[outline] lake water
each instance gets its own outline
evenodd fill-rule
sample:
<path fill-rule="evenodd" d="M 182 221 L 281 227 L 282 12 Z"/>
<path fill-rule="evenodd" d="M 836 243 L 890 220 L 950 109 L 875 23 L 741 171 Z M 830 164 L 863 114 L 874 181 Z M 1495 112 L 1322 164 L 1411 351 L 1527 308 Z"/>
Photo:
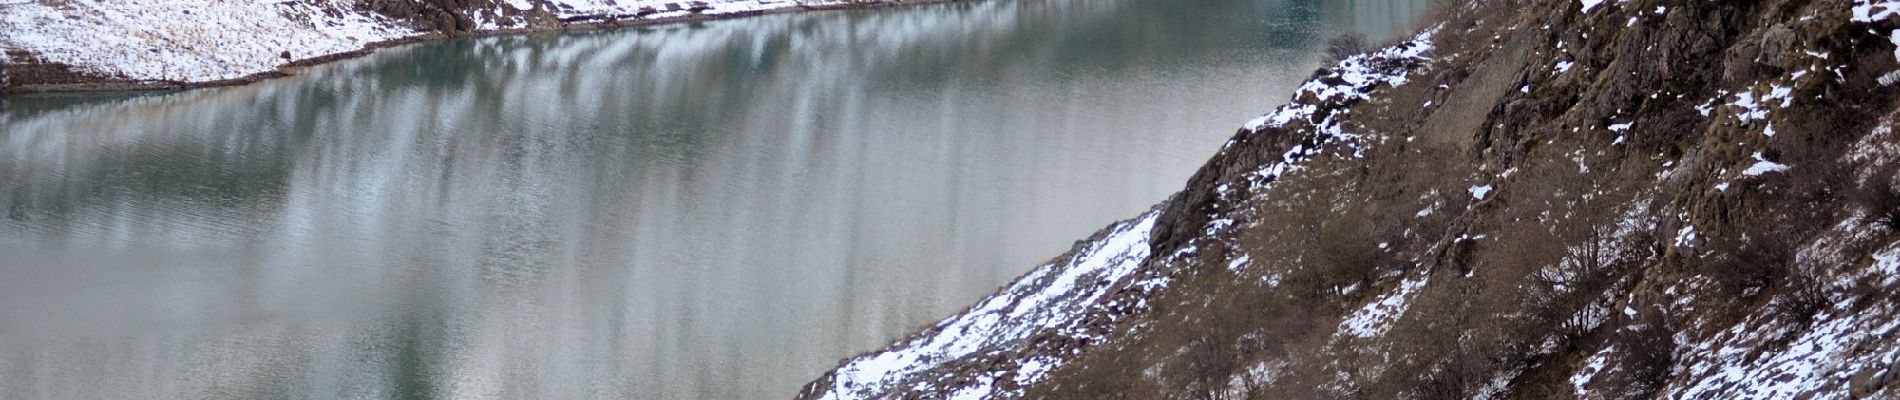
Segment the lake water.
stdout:
<path fill-rule="evenodd" d="M 845 356 L 872 349 L 959 309 L 1114 220 L 1134 216 L 1172 193 L 1242 122 L 1282 102 L 1319 63 L 1324 40 L 1346 29 L 1386 37 L 1407 24 L 1425 1 L 1153 0 L 996 0 L 884 9 L 800 14 L 634 29 L 455 40 L 401 47 L 254 85 L 161 94 L 15 97 L 0 103 L 0 399 L 544 398 L 784 399 Z"/>

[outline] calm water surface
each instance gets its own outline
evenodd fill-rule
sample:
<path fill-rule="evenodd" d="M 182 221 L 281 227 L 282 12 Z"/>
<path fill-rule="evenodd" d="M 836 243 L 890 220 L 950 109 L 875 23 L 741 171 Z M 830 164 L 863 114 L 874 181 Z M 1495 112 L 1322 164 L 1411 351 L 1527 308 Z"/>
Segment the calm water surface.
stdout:
<path fill-rule="evenodd" d="M 1174 191 L 1245 120 L 1280 103 L 1315 66 L 1323 40 L 1345 29 L 1385 36 L 1406 23 L 1425 1 L 1157 0 L 994 0 L 985 2 L 779 16 L 642 29 L 459 40 L 404 47 L 251 86 L 152 95 L 25 97 L 0 102 L 0 399 L 530 398 L 783 399 L 844 356 L 873 348 L 962 307 L 1112 221 L 1135 215 Z"/>

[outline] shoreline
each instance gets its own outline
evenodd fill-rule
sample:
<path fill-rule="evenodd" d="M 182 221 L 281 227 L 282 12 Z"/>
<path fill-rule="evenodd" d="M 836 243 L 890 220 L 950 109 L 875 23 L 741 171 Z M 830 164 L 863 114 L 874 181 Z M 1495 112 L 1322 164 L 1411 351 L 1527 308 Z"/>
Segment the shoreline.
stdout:
<path fill-rule="evenodd" d="M 132 81 L 101 78 L 96 81 L 72 83 L 28 84 L 0 87 L 0 98 L 40 94 L 100 94 L 179 91 L 208 88 L 242 86 L 271 79 L 295 76 L 300 69 L 368 56 L 381 49 L 450 39 L 492 37 L 544 33 L 623 29 L 685 23 L 737 19 L 776 14 L 856 10 L 971 1 L 976 0 L 873 0 L 820 5 L 798 5 L 773 9 L 741 11 L 713 14 L 693 14 L 647 19 L 621 19 L 611 15 L 581 17 L 587 20 L 545 27 L 511 28 L 479 31 L 457 34 L 430 32 L 400 38 L 367 43 L 359 49 L 292 60 L 278 65 L 271 70 L 229 79 L 202 81 L 184 81 L 162 80 Z"/>

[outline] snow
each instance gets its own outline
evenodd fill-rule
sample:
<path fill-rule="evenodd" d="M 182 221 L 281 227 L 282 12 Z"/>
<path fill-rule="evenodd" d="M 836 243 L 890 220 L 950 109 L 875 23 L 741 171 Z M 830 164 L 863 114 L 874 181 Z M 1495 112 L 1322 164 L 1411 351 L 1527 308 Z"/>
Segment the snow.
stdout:
<path fill-rule="evenodd" d="M 1614 132 L 1624 132 L 1629 130 L 1633 125 L 1629 123 L 1623 123 L 1621 124 L 1613 124 L 1608 126 L 1608 129 Z"/>
<path fill-rule="evenodd" d="M 1289 105 L 1273 112 L 1256 118 L 1246 123 L 1244 127 L 1250 131 L 1259 131 L 1265 127 L 1280 127 L 1297 119 L 1311 115 L 1317 110 L 1317 106 L 1307 104 L 1301 105 Z"/>
<path fill-rule="evenodd" d="M 1577 398 L 1591 398 L 1587 395 L 1592 393 L 1587 386 L 1594 379 L 1595 375 L 1605 370 L 1609 361 L 1609 357 L 1614 354 L 1615 346 L 1610 346 L 1592 355 L 1588 360 L 1587 365 L 1569 379 Z"/>
<path fill-rule="evenodd" d="M 1792 88 L 1776 85 L 1772 85 L 1769 93 L 1763 97 L 1763 101 L 1778 100 L 1782 101 L 1779 105 L 1780 108 L 1786 108 L 1792 105 Z"/>
<path fill-rule="evenodd" d="M 1409 301 L 1417 291 L 1423 288 L 1428 281 L 1428 277 L 1404 279 L 1398 289 L 1383 296 L 1357 310 L 1341 322 L 1338 331 L 1352 337 L 1367 338 L 1381 335 L 1390 329 L 1392 323 L 1402 316 L 1409 307 Z"/>
<path fill-rule="evenodd" d="M 1880 275 L 1880 285 L 1890 287 L 1900 283 L 1900 248 L 1895 248 L 1875 254 L 1873 257 L 1875 261 L 1871 271 L 1874 275 Z"/>
<path fill-rule="evenodd" d="M 1896 158 L 1900 158 L 1900 138 L 1896 138 L 1896 131 L 1891 121 L 1883 121 L 1880 125 L 1875 127 L 1870 134 L 1863 137 L 1854 144 L 1848 154 L 1849 160 L 1858 163 L 1889 163 L 1894 162 Z"/>
<path fill-rule="evenodd" d="M 1856 0 L 1853 9 L 1853 22 L 1869 23 L 1896 16 L 1900 16 L 1900 0 Z"/>
<path fill-rule="evenodd" d="M 1269 360 L 1256 363 L 1230 377 L 1225 391 L 1220 398 L 1244 398 L 1249 392 L 1249 388 L 1262 387 L 1277 380 L 1288 363 L 1282 360 Z"/>
<path fill-rule="evenodd" d="M 1896 60 L 1900 60 L 1900 29 L 1895 29 L 1890 35 L 1890 42 L 1896 46 L 1895 54 Z"/>
<path fill-rule="evenodd" d="M 140 80 L 207 81 L 237 78 L 271 70 L 288 61 L 280 56 L 286 52 L 299 59 L 360 49 L 370 43 L 417 34 L 385 18 L 352 12 L 330 13 L 339 7 L 348 8 L 344 0 L 320 0 L 300 2 L 217 1 L 191 0 L 73 0 L 66 2 L 16 2 L 0 5 L 0 47 L 30 51 L 49 61 L 68 64 L 91 73 Z"/>
<path fill-rule="evenodd" d="M 1674 247 L 1680 248 L 1689 247 L 1693 245 L 1698 236 L 1696 229 L 1693 225 L 1684 225 L 1677 233 L 1673 240 Z"/>
<path fill-rule="evenodd" d="M 1026 385 L 1038 381 L 1050 370 L 1060 363 L 1051 357 L 1037 357 L 1026 360 L 1021 363 L 1021 368 L 1015 380 L 1019 385 Z"/>
<path fill-rule="evenodd" d="M 1555 66 L 1555 71 L 1560 74 L 1567 72 L 1574 66 L 1573 62 L 1569 61 L 1559 61 Z"/>
<path fill-rule="evenodd" d="M 1488 193 L 1492 191 L 1492 186 L 1488 184 L 1483 185 L 1478 185 L 1470 187 L 1468 190 L 1475 200 L 1482 200 L 1486 197 Z"/>
<path fill-rule="evenodd" d="M 673 1 L 663 0 L 548 0 L 549 4 L 559 17 L 565 18 L 610 15 L 627 15 L 639 13 L 644 9 L 651 10 L 661 10 L 645 18 L 662 18 L 686 16 L 692 14 L 687 8 L 689 2 L 684 0 Z M 699 13 L 706 15 L 717 15 L 760 11 L 817 5 L 846 4 L 845 0 L 825 0 L 801 2 L 788 0 L 722 0 L 704 1 L 706 9 Z M 670 5 L 674 10 L 668 11 Z"/>
<path fill-rule="evenodd" d="M 1230 271 L 1238 272 L 1246 267 L 1250 262 L 1250 255 L 1242 255 L 1231 260 L 1228 267 Z"/>
<path fill-rule="evenodd" d="M 1268 128 L 1281 128 L 1294 121 L 1302 121 L 1312 125 L 1318 144 L 1341 142 L 1353 150 L 1352 156 L 1362 156 L 1364 135 L 1346 132 L 1340 121 L 1340 115 L 1350 111 L 1343 105 L 1369 99 L 1373 91 L 1381 85 L 1401 86 L 1407 83 L 1409 70 L 1430 60 L 1424 56 L 1433 48 L 1431 37 L 1436 29 L 1427 29 L 1409 41 L 1374 52 L 1349 57 L 1302 84 L 1294 96 L 1297 102 L 1285 105 L 1248 123 L 1247 132 L 1259 133 Z M 1269 163 L 1247 175 L 1249 190 L 1258 191 L 1264 190 L 1281 175 L 1299 169 L 1304 160 L 1320 153 L 1322 145 L 1297 145 L 1282 154 L 1280 161 Z M 1323 109 L 1318 104 L 1330 105 Z"/>
<path fill-rule="evenodd" d="M 70 0 L 62 1 L 0 1 L 0 48 L 29 51 L 48 61 L 70 65 L 89 74 L 138 81 L 202 82 L 233 79 L 274 71 L 290 61 L 361 50 L 374 43 L 424 35 L 402 22 L 355 9 L 353 0 L 252 1 L 248 0 Z M 684 0 L 550 0 L 541 3 L 560 18 L 611 16 L 624 19 L 643 11 L 661 10 L 642 17 L 650 19 L 693 16 Z M 791 1 L 787 0 L 709 0 L 698 14 L 714 16 L 818 5 L 843 4 L 846 0 Z M 478 31 L 505 29 L 518 21 L 493 19 L 505 9 L 526 10 L 536 8 L 533 0 L 504 0 L 493 4 L 494 9 L 472 11 Z"/>
<path fill-rule="evenodd" d="M 1819 398 L 1846 398 L 1844 390 L 1839 390 L 1837 377 L 1843 377 L 1861 368 L 1890 363 L 1894 357 L 1892 343 L 1880 339 L 1900 329 L 1900 320 L 1880 317 L 1892 311 L 1878 309 L 1849 314 L 1839 304 L 1817 316 L 1815 325 L 1796 335 L 1786 346 L 1757 347 L 1762 335 L 1777 335 L 1785 330 L 1761 319 L 1751 319 L 1706 342 L 1688 347 L 1694 350 L 1684 372 L 1691 378 L 1683 388 L 1668 391 L 1676 394 L 1675 398 L 1736 398 L 1745 395 L 1749 398 L 1796 398 L 1808 393 L 1822 394 Z M 1728 342 L 1719 348 L 1713 348 L 1716 341 Z M 1884 345 L 1885 351 L 1863 351 L 1878 349 Z"/>
<path fill-rule="evenodd" d="M 978 384 L 962 388 L 952 394 L 949 398 L 952 400 L 981 400 L 989 397 L 992 391 L 992 381 L 984 378 L 978 378 Z"/>
<path fill-rule="evenodd" d="M 850 399 L 874 397 L 944 363 L 1027 339 L 1040 332 L 1066 327 L 1079 320 L 1091 306 L 1115 287 L 1094 282 L 1119 282 L 1130 276 L 1149 256 L 1148 238 L 1160 211 L 1151 211 L 1137 219 L 1112 226 L 1110 233 L 1101 239 L 1082 245 L 1072 258 L 1043 266 L 1015 282 L 998 294 L 985 300 L 963 313 L 945 320 L 931 330 L 875 355 L 859 357 L 840 367 L 832 377 L 831 388 L 821 399 Z M 1055 357 L 1027 360 L 1018 366 L 1018 385 L 1033 384 L 1043 373 L 1060 365 L 1063 361 Z M 993 384 L 986 380 L 978 384 L 959 389 L 950 398 L 983 398 L 992 394 Z"/>
<path fill-rule="evenodd" d="M 1582 12 L 1587 14 L 1602 3 L 1605 1 L 1603 0 L 1580 0 L 1582 8 Z"/>
<path fill-rule="evenodd" d="M 1852 10 L 1853 14 L 1852 21 L 1863 23 L 1872 23 L 1900 15 L 1900 0 L 1855 0 L 1855 5 Z M 1896 60 L 1900 60 L 1900 29 L 1896 29 L 1889 34 L 1889 39 L 1896 47 L 1894 53 Z"/>
<path fill-rule="evenodd" d="M 1375 52 L 1351 56 L 1324 72 L 1329 77 L 1336 78 L 1344 84 L 1333 85 L 1324 83 L 1328 79 L 1310 79 L 1296 91 L 1295 98 L 1311 95 L 1315 102 L 1288 104 L 1248 122 L 1245 128 L 1254 133 L 1268 127 L 1281 127 L 1294 121 L 1305 121 L 1328 126 L 1328 121 L 1314 121 L 1310 119 L 1321 110 L 1317 105 L 1335 101 L 1362 100 L 1369 98 L 1371 90 L 1382 84 L 1397 86 L 1408 82 L 1406 69 L 1400 68 L 1395 70 L 1390 66 L 1402 62 L 1421 62 L 1429 60 L 1423 56 L 1433 48 L 1431 37 L 1433 30 L 1428 30 L 1417 35 L 1411 41 Z"/>
<path fill-rule="evenodd" d="M 1757 152 L 1752 156 L 1757 162 L 1742 172 L 1743 175 L 1750 176 L 1757 176 L 1772 172 L 1786 171 L 1789 167 L 1787 165 L 1774 162 L 1763 159 L 1761 152 Z"/>
<path fill-rule="evenodd" d="M 1744 123 L 1767 118 L 1767 110 L 1763 109 L 1752 91 L 1744 91 L 1737 94 L 1736 100 L 1728 105 L 1743 108 L 1741 112 L 1736 113 L 1737 119 Z"/>
<path fill-rule="evenodd" d="M 1054 334 L 1086 343 L 1103 339 L 1079 326 L 1085 316 L 1102 309 L 1105 296 L 1116 291 L 1134 289 L 1152 292 L 1168 284 L 1167 275 L 1135 274 L 1150 259 L 1148 237 L 1160 211 L 1151 211 L 1136 219 L 1112 226 L 1102 238 L 1080 244 L 1072 256 L 1038 268 L 964 312 L 941 321 L 931 329 L 897 343 L 882 351 L 849 360 L 817 385 L 819 399 L 879 398 L 898 388 L 929 388 L 947 393 L 949 398 L 1012 397 L 1067 361 L 1061 357 L 1034 356 L 1014 364 L 986 364 L 981 371 L 941 371 L 946 365 L 979 356 L 1023 349 L 1023 340 Z M 1301 87 L 1296 99 L 1313 100 L 1288 104 L 1247 123 L 1249 133 L 1299 122 L 1312 124 L 1321 144 L 1341 137 L 1351 144 L 1361 136 L 1345 132 L 1335 113 L 1345 112 L 1338 105 L 1367 99 L 1379 85 L 1404 85 L 1408 71 L 1429 61 L 1423 56 L 1432 48 L 1429 29 L 1407 43 L 1347 59 Z M 1281 159 L 1248 175 L 1249 190 L 1259 190 L 1279 175 L 1298 168 L 1301 162 L 1318 153 L 1321 146 L 1310 144 L 1295 146 L 1282 154 Z M 936 374 L 956 374 L 961 379 L 974 377 L 955 387 L 930 387 Z M 1233 226 L 1233 218 L 1216 216 L 1204 227 L 1215 232 Z M 1242 269 L 1251 262 L 1244 253 L 1230 260 L 1228 268 Z M 1386 314 L 1402 311 L 1403 298 L 1381 309 Z M 1217 189 L 1223 199 L 1238 191 L 1225 183 Z M 1405 293 L 1415 292 L 1422 281 L 1405 283 Z M 1174 256 L 1191 253 L 1195 247 L 1191 242 Z M 1263 277 L 1271 285 L 1277 285 L 1278 276 Z M 1329 86 L 1319 81 L 1342 82 Z"/>

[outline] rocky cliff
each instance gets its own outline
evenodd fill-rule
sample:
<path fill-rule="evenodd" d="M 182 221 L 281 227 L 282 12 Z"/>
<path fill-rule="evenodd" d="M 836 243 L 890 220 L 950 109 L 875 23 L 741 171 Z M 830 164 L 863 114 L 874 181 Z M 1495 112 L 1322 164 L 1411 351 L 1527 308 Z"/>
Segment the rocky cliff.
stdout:
<path fill-rule="evenodd" d="M 624 26 L 757 15 L 767 13 L 927 2 L 938 0 L 298 0 L 276 1 L 131 0 L 4 0 L 0 2 L 0 94 L 51 91 L 161 89 L 234 84 L 293 73 L 296 67 L 363 54 L 379 46 L 443 37 L 583 28 Z"/>
<path fill-rule="evenodd" d="M 1900 82 L 1900 0 L 1479 0 L 1435 2 L 1435 15 L 1418 36 L 1317 71 L 1288 104 L 1247 124 L 1174 196 L 1145 215 L 1120 222 L 957 315 L 883 349 L 851 358 L 803 389 L 799 398 L 1209 398 L 1690 398 L 1900 398 L 1900 149 L 1895 84 Z"/>

